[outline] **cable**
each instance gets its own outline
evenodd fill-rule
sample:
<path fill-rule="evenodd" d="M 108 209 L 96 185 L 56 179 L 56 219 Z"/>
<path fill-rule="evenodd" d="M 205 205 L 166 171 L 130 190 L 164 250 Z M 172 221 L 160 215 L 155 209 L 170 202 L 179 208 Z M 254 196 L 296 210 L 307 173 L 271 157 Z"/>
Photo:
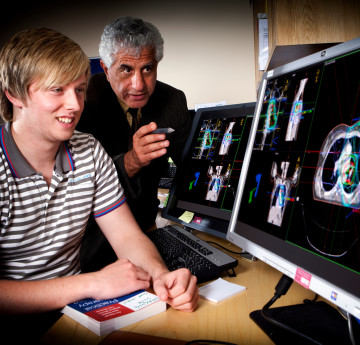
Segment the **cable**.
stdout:
<path fill-rule="evenodd" d="M 304 299 L 303 302 L 306 303 L 311 303 L 315 302 L 318 298 L 319 297 L 318 294 L 315 294 L 314 298 L 312 300 L 308 299 Z"/>
<path fill-rule="evenodd" d="M 279 298 L 283 295 L 285 295 L 290 287 L 293 281 L 292 279 L 285 275 L 283 275 L 279 281 L 275 289 L 275 293 L 271 300 L 265 305 L 261 311 L 262 316 L 268 321 L 288 331 L 309 341 L 315 344 L 322 345 L 314 339 L 306 335 L 287 325 L 278 321 L 272 317 L 269 311 L 270 306 Z"/>
<path fill-rule="evenodd" d="M 223 249 L 224 250 L 225 250 L 233 254 L 241 255 L 244 254 L 249 254 L 249 253 L 244 251 L 240 252 L 236 252 L 229 249 L 215 242 L 211 241 L 207 241 L 208 244 L 216 245 Z"/>
<path fill-rule="evenodd" d="M 349 331 L 349 335 L 352 345 L 356 345 L 356 343 L 355 338 L 353 325 L 352 320 L 353 317 L 352 316 L 348 311 L 347 313 L 348 327 Z"/>

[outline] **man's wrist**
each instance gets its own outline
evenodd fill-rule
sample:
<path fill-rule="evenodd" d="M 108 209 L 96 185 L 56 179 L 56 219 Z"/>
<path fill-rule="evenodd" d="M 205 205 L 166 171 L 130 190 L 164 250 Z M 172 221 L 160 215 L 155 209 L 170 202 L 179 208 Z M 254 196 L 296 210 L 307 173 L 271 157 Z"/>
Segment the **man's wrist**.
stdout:
<path fill-rule="evenodd" d="M 169 273 L 169 271 L 165 264 L 161 263 L 159 263 L 159 265 L 150 272 L 151 277 L 153 282 L 163 275 Z"/>
<path fill-rule="evenodd" d="M 134 160 L 132 151 L 130 149 L 124 156 L 124 164 L 125 170 L 129 178 L 133 178 L 141 169 L 141 167 L 137 164 L 136 164 Z"/>

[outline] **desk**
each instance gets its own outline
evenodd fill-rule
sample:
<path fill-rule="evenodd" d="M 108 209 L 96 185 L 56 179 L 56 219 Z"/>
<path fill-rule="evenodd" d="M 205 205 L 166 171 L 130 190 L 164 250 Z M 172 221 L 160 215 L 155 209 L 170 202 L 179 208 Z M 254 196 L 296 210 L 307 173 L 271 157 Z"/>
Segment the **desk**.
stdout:
<path fill-rule="evenodd" d="M 232 255 L 239 260 L 239 264 L 235 269 L 237 277 L 229 277 L 225 274 L 221 277 L 231 282 L 245 286 L 248 290 L 219 303 L 215 303 L 201 298 L 196 312 L 190 313 L 184 313 L 170 308 L 165 312 L 121 329 L 126 331 L 188 341 L 198 339 L 218 340 L 231 342 L 237 344 L 274 344 L 248 316 L 251 311 L 262 308 L 270 299 L 273 295 L 275 287 L 282 274 L 266 264 L 260 261 L 251 262 L 243 259 L 238 255 Z M 55 345 L 77 344 L 96 345 L 105 337 L 99 337 L 64 314 L 53 326 L 42 339 L 42 344 Z M 315 295 L 298 284 L 294 283 L 286 295 L 278 300 L 272 307 L 284 305 L 301 303 L 305 298 L 312 299 Z M 212 240 L 234 251 L 239 251 L 239 248 L 225 240 L 219 239 L 209 235 L 197 232 L 196 235 L 205 240 Z"/>

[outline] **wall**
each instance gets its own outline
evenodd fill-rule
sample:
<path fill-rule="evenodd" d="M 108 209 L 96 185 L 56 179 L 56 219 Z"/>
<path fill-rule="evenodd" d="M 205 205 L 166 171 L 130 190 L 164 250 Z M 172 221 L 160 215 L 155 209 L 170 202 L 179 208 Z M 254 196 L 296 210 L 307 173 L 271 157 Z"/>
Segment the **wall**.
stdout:
<path fill-rule="evenodd" d="M 41 1 L 34 1 L 14 6 L 11 10 L 2 12 L 2 20 L 0 26 L 1 35 L 0 40 L 1 45 L 14 33 L 26 27 L 45 26 L 58 30 L 69 36 L 79 43 L 89 57 L 98 56 L 98 44 L 104 25 L 120 16 L 128 15 L 140 17 L 155 24 L 159 29 L 165 41 L 165 52 L 163 61 L 159 64 L 158 79 L 183 90 L 187 96 L 189 108 L 194 108 L 195 104 L 202 103 L 225 101 L 229 104 L 255 101 L 255 73 L 252 0 L 181 0 L 145 0 L 132 1 L 124 0 L 112 1 L 104 0 L 95 2 L 91 0 L 85 2 L 63 0 L 59 2 Z"/>

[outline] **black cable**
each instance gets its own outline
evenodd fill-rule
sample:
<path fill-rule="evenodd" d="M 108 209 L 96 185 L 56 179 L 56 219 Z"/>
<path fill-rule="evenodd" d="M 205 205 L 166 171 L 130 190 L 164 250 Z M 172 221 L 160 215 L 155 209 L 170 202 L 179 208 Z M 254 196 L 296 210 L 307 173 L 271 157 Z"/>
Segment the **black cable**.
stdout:
<path fill-rule="evenodd" d="M 349 335 L 352 345 L 356 345 L 355 337 L 354 332 L 352 320 L 353 317 L 352 316 L 348 311 L 347 313 L 348 327 L 349 331 Z"/>
<path fill-rule="evenodd" d="M 277 299 L 286 294 L 291 285 L 293 281 L 292 279 L 285 275 L 283 275 L 279 281 L 275 289 L 275 293 L 271 300 L 265 305 L 261 311 L 262 316 L 268 321 L 273 324 L 286 330 L 311 342 L 315 344 L 322 345 L 314 339 L 306 335 L 287 325 L 274 319 L 269 312 L 270 307 Z"/>
<path fill-rule="evenodd" d="M 315 302 L 318 298 L 319 297 L 318 294 L 315 294 L 314 298 L 312 300 L 308 299 L 304 299 L 303 302 L 306 303 L 311 303 Z"/>
<path fill-rule="evenodd" d="M 244 251 L 240 252 L 236 252 L 229 249 L 215 242 L 211 241 L 205 241 L 209 244 L 216 245 L 223 249 L 224 250 L 225 250 L 233 254 L 241 255 L 244 254 L 249 254 L 249 253 Z"/>

